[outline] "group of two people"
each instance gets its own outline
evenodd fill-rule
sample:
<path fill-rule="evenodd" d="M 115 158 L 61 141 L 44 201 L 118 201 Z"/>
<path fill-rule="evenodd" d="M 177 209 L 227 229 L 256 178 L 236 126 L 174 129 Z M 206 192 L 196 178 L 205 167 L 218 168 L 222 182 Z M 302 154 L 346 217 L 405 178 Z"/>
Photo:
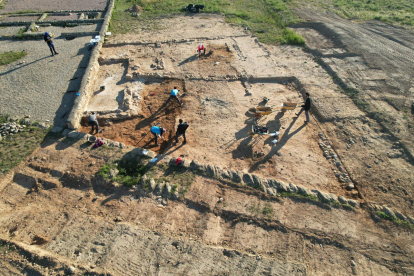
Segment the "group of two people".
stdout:
<path fill-rule="evenodd" d="M 181 136 L 183 136 L 184 140 L 183 144 L 186 144 L 186 131 L 189 126 L 187 122 L 183 122 L 183 120 L 181 119 L 179 119 L 179 125 L 178 125 L 175 138 L 175 142 L 178 143 L 178 138 Z M 158 137 L 164 139 L 164 134 L 166 133 L 166 129 L 161 127 L 162 126 L 155 125 L 153 126 L 152 126 L 150 130 L 153 135 L 154 135 L 155 141 L 155 146 L 159 146 L 158 141 Z"/>

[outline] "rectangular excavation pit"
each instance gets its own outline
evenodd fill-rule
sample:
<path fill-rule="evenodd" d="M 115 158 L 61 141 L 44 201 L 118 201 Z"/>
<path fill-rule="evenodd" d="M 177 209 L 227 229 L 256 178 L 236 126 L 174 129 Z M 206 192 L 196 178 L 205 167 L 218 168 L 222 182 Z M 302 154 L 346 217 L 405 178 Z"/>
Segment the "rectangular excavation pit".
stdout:
<path fill-rule="evenodd" d="M 92 105 L 87 106 L 88 113 L 92 111 L 97 111 L 99 124 L 101 129 L 105 128 L 104 132 L 96 134 L 97 137 L 102 137 L 136 147 L 151 149 L 161 154 L 174 139 L 177 117 L 181 112 L 181 108 L 176 101 L 171 101 L 166 105 L 165 103 L 169 97 L 171 89 L 175 87 L 182 92 L 184 91 L 184 83 L 182 80 L 170 79 L 139 79 L 134 81 L 128 81 L 122 82 L 124 86 L 120 86 L 110 87 L 115 91 L 119 91 L 123 88 L 122 92 L 107 93 L 111 104 L 105 105 L 112 110 L 104 110 L 101 105 L 96 105 L 97 101 L 91 100 Z M 155 146 L 154 137 L 150 132 L 150 128 L 154 125 L 159 123 L 166 130 L 165 141 L 159 139 L 160 146 Z M 87 133 L 91 133 L 91 127 L 87 126 L 88 114 L 84 115 L 79 131 Z M 133 98 L 133 94 L 139 92 L 139 98 L 128 108 L 128 100 L 124 96 L 129 94 L 129 99 Z M 115 105 L 121 101 L 121 93 L 123 98 L 122 100 L 125 108 L 112 109 Z M 92 109 L 95 107 L 99 108 L 99 110 Z M 103 92 L 108 89 L 107 86 Z M 115 97 L 119 97 L 118 101 Z"/>

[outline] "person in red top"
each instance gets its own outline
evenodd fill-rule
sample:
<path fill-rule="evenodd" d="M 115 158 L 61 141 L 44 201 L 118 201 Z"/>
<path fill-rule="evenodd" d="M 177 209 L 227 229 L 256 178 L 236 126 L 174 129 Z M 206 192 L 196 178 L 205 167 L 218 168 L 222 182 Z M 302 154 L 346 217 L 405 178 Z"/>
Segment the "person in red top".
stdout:
<path fill-rule="evenodd" d="M 201 44 L 198 46 L 198 50 L 197 51 L 200 56 L 201 54 L 202 50 L 205 55 L 206 53 L 206 49 L 203 44 Z"/>

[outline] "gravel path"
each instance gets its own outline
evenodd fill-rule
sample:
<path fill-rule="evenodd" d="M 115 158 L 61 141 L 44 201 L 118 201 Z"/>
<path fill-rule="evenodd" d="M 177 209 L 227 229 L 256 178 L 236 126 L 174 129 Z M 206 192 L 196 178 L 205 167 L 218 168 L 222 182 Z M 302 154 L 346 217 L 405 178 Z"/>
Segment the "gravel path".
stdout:
<path fill-rule="evenodd" d="M 55 16 L 53 15 L 47 16 L 45 20 L 43 21 L 61 21 L 74 20 L 78 19 L 79 15 L 80 14 L 75 13 L 71 13 L 71 15 L 65 16 Z"/>
<path fill-rule="evenodd" d="M 107 0 L 96 0 L 92 1 L 78 0 L 69 0 L 71 1 L 63 0 L 8 0 L 5 6 L 0 13 L 6 13 L 22 11 L 28 10 L 33 11 L 48 11 L 71 10 L 104 10 L 107 4 Z"/>
<path fill-rule="evenodd" d="M 82 25 L 74 27 L 64 27 L 56 26 L 40 27 L 37 32 L 47 32 L 53 34 L 54 34 L 55 37 L 59 37 L 63 31 L 63 33 L 81 32 L 85 32 L 98 31 L 101 29 L 102 23 L 98 23 L 100 24 L 88 25 Z"/>
<path fill-rule="evenodd" d="M 14 26 L 10 27 L 4 27 L 0 28 L 0 36 L 9 35 L 17 35 L 19 33 L 20 29 L 24 28 L 24 26 Z"/>
<path fill-rule="evenodd" d="M 1 17 L 0 18 L 0 22 L 19 22 L 23 21 L 25 22 L 34 21 L 38 20 L 41 16 L 3 16 Z"/>
<path fill-rule="evenodd" d="M 90 57 L 90 53 L 85 45 L 92 37 L 81 37 L 71 40 L 55 39 L 55 48 L 60 54 L 52 58 L 50 52 L 46 44 L 42 40 L 34 41 L 15 40 L 0 41 L 0 52 L 10 51 L 12 49 L 16 51 L 26 50 L 28 54 L 25 58 L 8 65 L 0 67 L 0 114 L 9 114 L 13 116 L 18 116 L 31 115 L 31 119 L 41 121 L 48 120 L 55 125 L 64 126 L 68 115 L 72 107 L 76 93 L 66 91 L 77 91 L 80 85 L 81 79 L 84 73 L 86 67 Z M 23 64 L 18 64 L 23 61 Z"/>

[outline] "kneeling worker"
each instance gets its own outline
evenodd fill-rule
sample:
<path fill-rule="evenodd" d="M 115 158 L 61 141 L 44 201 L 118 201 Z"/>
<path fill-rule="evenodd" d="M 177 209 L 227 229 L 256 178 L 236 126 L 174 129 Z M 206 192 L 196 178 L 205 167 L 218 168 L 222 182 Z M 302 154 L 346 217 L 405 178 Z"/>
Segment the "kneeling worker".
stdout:
<path fill-rule="evenodd" d="M 206 54 L 206 49 L 203 44 L 200 44 L 198 47 L 197 51 L 200 57 L 202 50 L 204 55 Z"/>
<path fill-rule="evenodd" d="M 186 144 L 186 136 L 185 134 L 186 130 L 189 126 L 187 122 L 184 122 L 184 124 L 182 119 L 179 119 L 179 124 L 177 128 L 175 140 L 176 140 L 176 143 L 178 143 L 178 137 L 183 136 L 184 140 L 183 144 Z"/>
<path fill-rule="evenodd" d="M 151 133 L 154 135 L 155 139 L 155 146 L 159 146 L 158 141 L 157 143 L 158 139 L 158 136 L 164 140 L 164 138 L 163 136 L 166 131 L 165 129 L 156 125 L 155 125 L 151 127 Z"/>
<path fill-rule="evenodd" d="M 182 105 L 182 104 L 178 98 L 179 90 L 177 90 L 177 87 L 173 87 L 175 88 L 171 90 L 171 92 L 170 96 L 166 102 L 165 104 L 169 104 L 168 103 L 171 99 L 175 99 L 180 105 L 181 107 Z"/>

